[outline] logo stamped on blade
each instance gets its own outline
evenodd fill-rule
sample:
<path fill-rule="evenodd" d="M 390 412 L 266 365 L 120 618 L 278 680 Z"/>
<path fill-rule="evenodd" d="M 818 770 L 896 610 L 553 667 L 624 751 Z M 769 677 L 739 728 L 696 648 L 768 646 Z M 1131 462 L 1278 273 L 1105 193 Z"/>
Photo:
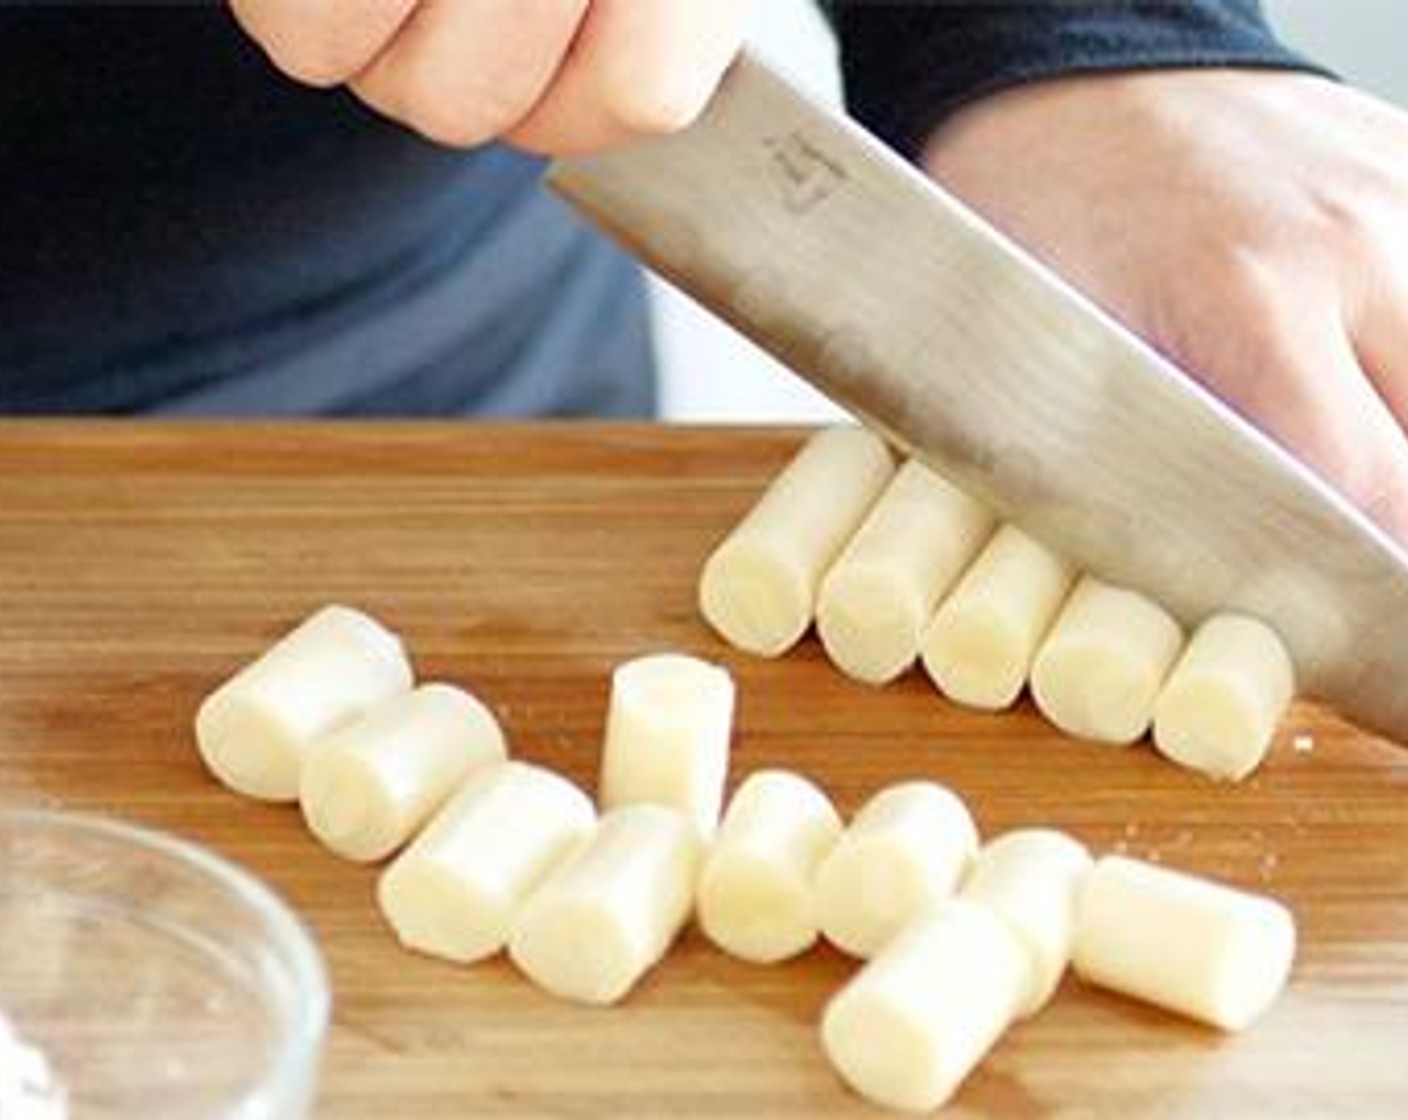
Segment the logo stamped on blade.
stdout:
<path fill-rule="evenodd" d="M 810 213 L 837 193 L 848 182 L 849 176 L 844 167 L 799 130 L 763 140 L 768 153 L 770 172 L 780 200 L 789 213 L 800 216 Z"/>

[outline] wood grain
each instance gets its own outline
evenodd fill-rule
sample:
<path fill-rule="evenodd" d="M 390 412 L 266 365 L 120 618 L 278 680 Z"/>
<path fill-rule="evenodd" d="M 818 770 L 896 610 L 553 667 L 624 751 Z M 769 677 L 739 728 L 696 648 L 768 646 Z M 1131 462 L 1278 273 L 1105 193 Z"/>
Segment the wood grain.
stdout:
<path fill-rule="evenodd" d="M 399 953 L 370 901 L 375 872 L 339 863 L 304 834 L 295 811 L 243 802 L 211 783 L 195 756 L 189 724 L 198 700 L 229 671 L 314 607 L 338 599 L 368 608 L 407 636 L 422 675 L 469 684 L 497 708 L 519 753 L 592 783 L 610 666 L 647 650 L 683 648 L 730 664 L 742 687 L 735 776 L 765 764 L 802 767 L 849 806 L 892 779 L 928 774 L 961 791 L 988 832 L 1026 823 L 1065 826 L 1101 850 L 1125 849 L 1274 893 L 1296 910 L 1304 941 L 1292 989 L 1254 1031 L 1230 1040 L 1068 981 L 1051 1010 L 1014 1031 L 964 1090 L 952 1116 L 1115 1117 L 1394 1117 L 1408 1111 L 1408 755 L 1309 707 L 1296 710 L 1267 769 L 1240 788 L 1220 788 L 1162 763 L 1148 752 L 1077 745 L 1052 733 L 1027 709 L 1000 718 L 964 713 L 943 703 L 916 676 L 881 692 L 843 681 L 810 641 L 783 662 L 760 662 L 730 652 L 696 619 L 692 589 L 699 560 L 796 446 L 799 433 L 622 426 L 492 427 L 145 426 L 6 423 L 0 426 L 0 803 L 64 805 L 102 810 L 192 836 L 253 869 L 286 896 L 317 932 L 332 968 L 337 1004 L 319 1115 L 327 1117 L 808 1117 L 873 1115 L 835 1082 L 818 1053 L 815 1019 L 851 966 L 825 949 L 787 967 L 760 969 L 725 960 L 692 933 L 623 1009 L 604 1013 L 561 1006 L 534 991 L 501 962 L 465 971 Z M 1291 749 L 1296 734 L 1313 735 L 1313 751 Z"/>

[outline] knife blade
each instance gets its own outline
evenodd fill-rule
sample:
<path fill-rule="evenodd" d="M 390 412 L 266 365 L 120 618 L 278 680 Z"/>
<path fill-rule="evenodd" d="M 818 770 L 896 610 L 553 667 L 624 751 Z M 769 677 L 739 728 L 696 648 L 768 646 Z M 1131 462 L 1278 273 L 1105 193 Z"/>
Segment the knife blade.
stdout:
<path fill-rule="evenodd" d="M 1396 675 L 1408 666 L 1408 555 L 1338 493 L 1150 347 L 856 124 L 810 100 L 747 52 L 735 62 L 702 118 L 686 131 L 602 154 L 557 159 L 549 170 L 549 184 L 627 249 L 873 427 L 1093 573 L 1152 595 L 1190 624 L 1218 610 L 1243 610 L 1271 624 L 1289 645 L 1303 689 L 1367 728 L 1408 744 L 1408 693 Z"/>

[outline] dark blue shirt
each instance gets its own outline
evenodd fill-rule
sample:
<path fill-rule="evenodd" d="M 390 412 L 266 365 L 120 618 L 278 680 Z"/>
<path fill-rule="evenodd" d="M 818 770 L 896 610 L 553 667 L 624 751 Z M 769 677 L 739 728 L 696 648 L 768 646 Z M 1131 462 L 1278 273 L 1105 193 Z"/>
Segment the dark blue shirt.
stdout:
<path fill-rule="evenodd" d="M 635 269 L 539 187 L 539 162 L 498 147 L 464 154 L 437 147 L 365 109 L 347 93 L 307 90 L 277 75 L 220 5 L 0 7 L 0 412 L 401 415 L 643 414 L 653 409 L 654 393 L 641 282 Z"/>

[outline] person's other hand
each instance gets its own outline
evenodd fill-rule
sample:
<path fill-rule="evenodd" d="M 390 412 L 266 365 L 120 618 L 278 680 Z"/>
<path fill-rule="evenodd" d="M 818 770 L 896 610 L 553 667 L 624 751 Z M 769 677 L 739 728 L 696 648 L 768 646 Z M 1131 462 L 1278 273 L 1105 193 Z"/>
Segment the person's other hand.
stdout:
<path fill-rule="evenodd" d="M 740 45 L 749 0 L 231 0 L 235 16 L 279 68 L 296 79 L 317 86 L 347 85 L 369 105 L 439 142 L 463 148 L 501 139 L 536 152 L 559 154 L 596 150 L 640 136 L 682 129 L 701 112 Z"/>
<path fill-rule="evenodd" d="M 1321 78 L 1249 71 L 1162 71 L 1060 80 L 1005 92 L 959 111 L 934 135 L 924 161 L 932 174 L 1330 480 L 1401 541 L 1408 543 L 1408 140 L 1408 115 Z"/>

